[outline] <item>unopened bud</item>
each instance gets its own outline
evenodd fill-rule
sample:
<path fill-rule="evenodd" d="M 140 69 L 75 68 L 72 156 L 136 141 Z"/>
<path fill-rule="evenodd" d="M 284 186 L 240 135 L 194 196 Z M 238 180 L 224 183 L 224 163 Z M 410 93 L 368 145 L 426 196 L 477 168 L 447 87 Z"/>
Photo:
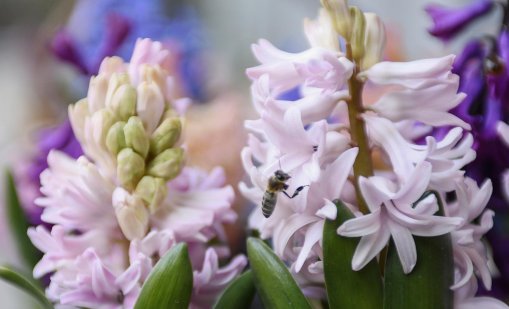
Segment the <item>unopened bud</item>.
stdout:
<path fill-rule="evenodd" d="M 130 85 L 121 85 L 115 92 L 111 101 L 111 107 L 115 112 L 120 119 L 125 120 L 132 116 L 136 114 L 136 102 L 137 98 L 136 89 Z"/>
<path fill-rule="evenodd" d="M 104 108 L 93 114 L 91 118 L 92 128 L 92 132 L 93 140 L 97 143 L 102 146 L 106 146 L 106 137 L 109 130 L 116 121 L 116 119 L 112 113 L 108 109 Z"/>
<path fill-rule="evenodd" d="M 106 93 L 105 104 L 108 107 L 114 110 L 116 109 L 116 107 L 111 105 L 113 105 L 113 100 L 112 100 L 119 87 L 123 85 L 127 85 L 130 83 L 128 74 L 124 73 L 113 73 L 109 79 L 108 88 Z"/>
<path fill-rule="evenodd" d="M 74 133 L 80 142 L 80 143 L 84 143 L 85 120 L 87 119 L 89 114 L 88 100 L 89 99 L 85 98 L 80 100 L 74 104 L 70 105 L 68 109 L 69 119 Z"/>
<path fill-rule="evenodd" d="M 350 7 L 350 12 L 353 26 L 351 36 L 350 42 L 352 50 L 353 59 L 359 62 L 362 58 L 364 54 L 365 46 L 364 47 L 365 41 L 365 35 L 366 21 L 363 12 L 357 7 Z"/>
<path fill-rule="evenodd" d="M 135 191 L 136 195 L 140 197 L 149 207 L 151 213 L 154 213 L 159 207 L 165 198 L 167 193 L 166 183 L 164 179 L 157 177 L 148 176 L 144 176 L 139 182 L 137 186 Z"/>
<path fill-rule="evenodd" d="M 383 56 L 383 52 L 385 47 L 385 29 L 382 21 L 376 14 L 372 13 L 364 13 L 365 18 L 366 22 L 365 53 L 363 59 L 361 63 L 362 70 L 366 70 L 375 64 L 381 61 Z"/>
<path fill-rule="evenodd" d="M 140 118 L 143 122 L 144 126 L 150 134 L 152 133 L 159 123 L 163 114 L 165 107 L 165 100 L 161 91 L 158 85 L 154 82 L 142 82 L 137 88 L 137 113 Z"/>
<path fill-rule="evenodd" d="M 106 139 L 106 145 L 109 151 L 115 155 L 117 155 L 121 150 L 127 146 L 124 131 L 124 127 L 126 123 L 122 121 L 120 122 L 116 122 L 109 130 Z"/>
<path fill-rule="evenodd" d="M 97 112 L 101 109 L 105 108 L 105 100 L 108 87 L 108 79 L 104 74 L 99 74 L 99 75 L 91 77 L 88 90 L 87 97 L 89 102 L 88 104 L 90 114 Z"/>
<path fill-rule="evenodd" d="M 352 29 L 351 23 L 351 19 L 348 6 L 348 0 L 322 0 L 322 5 L 327 11 L 330 15 L 336 32 L 340 34 L 345 40 L 349 41 Z"/>
<path fill-rule="evenodd" d="M 171 148 L 165 150 L 154 158 L 148 165 L 147 170 L 147 174 L 152 176 L 159 177 L 169 180 L 175 178 L 180 172 L 182 168 L 184 161 L 184 152 L 182 148 Z"/>
<path fill-rule="evenodd" d="M 130 190 L 134 189 L 136 185 L 141 178 L 144 174 L 145 170 L 145 163 L 144 158 L 135 152 L 130 148 L 124 148 L 118 153 L 117 158 L 117 176 L 119 181 L 122 186 Z"/>
<path fill-rule="evenodd" d="M 130 147 L 144 158 L 147 156 L 149 149 L 149 139 L 145 130 L 142 122 L 140 118 L 134 116 L 130 117 L 127 123 L 124 127 L 124 131 L 126 143 L 127 147 Z"/>
<path fill-rule="evenodd" d="M 124 235 L 128 240 L 139 239 L 144 237 L 148 229 L 149 217 L 149 213 L 141 199 L 135 195 L 131 195 L 124 189 L 119 187 L 113 192 L 112 201 L 116 216 L 120 227 Z"/>
<path fill-rule="evenodd" d="M 173 146 L 178 140 L 180 136 L 182 128 L 181 122 L 179 118 L 174 117 L 165 119 L 154 132 L 150 140 L 150 154 L 156 155 L 169 148 Z"/>

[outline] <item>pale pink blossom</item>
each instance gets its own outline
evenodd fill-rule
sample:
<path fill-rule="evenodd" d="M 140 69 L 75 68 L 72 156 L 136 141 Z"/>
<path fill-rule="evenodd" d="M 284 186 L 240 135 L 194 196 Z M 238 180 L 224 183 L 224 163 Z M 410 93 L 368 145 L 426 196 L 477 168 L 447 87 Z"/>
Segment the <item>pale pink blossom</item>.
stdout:
<path fill-rule="evenodd" d="M 482 296 L 477 298 L 475 295 L 477 291 L 478 287 L 477 281 L 475 277 L 472 277 L 464 286 L 454 292 L 454 309 L 477 309 L 481 308 L 498 309 L 505 309 L 509 308 L 505 303 L 497 299 L 490 297 Z"/>
<path fill-rule="evenodd" d="M 452 231 L 464 222 L 462 218 L 444 217 L 432 215 L 438 211 L 437 200 L 432 196 L 419 201 L 428 187 L 431 174 L 431 164 L 423 162 L 417 165 L 406 181 L 400 187 L 385 178 L 377 176 L 359 179 L 359 184 L 370 213 L 347 221 L 338 228 L 338 234 L 349 237 L 362 237 L 352 258 L 352 269 L 357 270 L 361 269 L 377 255 L 388 243 L 389 239 L 393 239 L 403 269 L 405 273 L 411 272 L 417 261 L 417 257 L 415 245 L 412 235 L 430 237 L 444 234 Z"/>
<path fill-rule="evenodd" d="M 474 270 L 480 277 L 484 285 L 488 290 L 491 289 L 491 275 L 488 266 L 488 262 L 487 249 L 481 239 L 493 226 L 493 220 L 494 212 L 491 210 L 485 210 L 487 204 L 491 196 L 493 190 L 492 185 L 490 180 L 486 180 L 479 189 L 474 179 L 465 178 L 465 181 L 456 181 L 456 202 L 448 205 L 447 209 L 450 216 L 460 217 L 464 219 L 464 223 L 451 233 L 453 244 L 455 263 L 457 270 L 456 282 L 451 288 L 456 289 L 466 284 L 474 275 Z M 478 217 L 478 224 L 473 223 Z"/>
<path fill-rule="evenodd" d="M 140 282 L 141 272 L 140 263 L 134 262 L 122 273 L 116 273 L 103 264 L 101 259 L 91 247 L 76 259 L 73 266 L 76 273 L 73 278 L 64 282 L 66 291 L 61 294 L 59 298 L 61 304 L 65 305 L 67 304 L 82 307 L 109 309 L 133 308 L 137 298 L 141 289 Z M 52 280 L 52 284 L 56 281 Z"/>
<path fill-rule="evenodd" d="M 195 168 L 184 168 L 181 174 L 168 184 L 168 193 L 167 197 L 159 211 L 152 218 L 152 225 L 161 229 L 171 229 L 179 240 L 192 241 L 190 240 L 207 241 L 211 239 L 212 235 L 223 234 L 220 224 L 233 222 L 237 217 L 234 211 L 230 208 L 234 198 L 234 192 L 232 186 L 224 186 L 224 171 L 218 167 L 209 174 Z"/>
<path fill-rule="evenodd" d="M 395 124 L 384 118 L 366 114 L 362 117 L 366 120 L 366 125 L 369 136 L 374 144 L 383 149 L 391 163 L 392 167 L 398 178 L 403 179 L 410 174 L 416 164 L 425 161 L 431 163 L 431 171 L 430 188 L 441 190 L 453 190 L 455 181 L 463 177 L 464 173 L 461 169 L 467 164 L 475 159 L 475 151 L 472 149 L 473 139 L 470 133 L 463 136 L 462 128 L 455 128 L 449 131 L 447 135 L 441 141 L 437 142 L 434 137 L 430 136 L 426 137 L 426 145 L 417 145 L 410 141 L 407 141 L 399 132 Z"/>
<path fill-rule="evenodd" d="M 210 306 L 231 281 L 238 275 L 240 274 L 247 264 L 247 260 L 245 256 L 240 255 L 232 259 L 230 263 L 222 267 L 219 266 L 219 256 L 213 248 L 209 248 L 206 252 L 201 269 L 193 271 L 193 292 L 190 307 L 195 309 L 204 308 L 210 308 Z"/>
<path fill-rule="evenodd" d="M 290 108 L 297 108 L 301 113 L 303 123 L 308 124 L 329 117 L 339 101 L 348 97 L 348 91 L 342 91 L 331 93 L 327 93 L 315 92 L 295 101 L 277 100 L 270 90 L 270 86 L 271 81 L 268 74 L 264 74 L 259 78 L 253 81 L 251 88 L 251 93 L 254 107 L 260 115 L 266 112 L 269 112 L 276 117 L 282 118 L 285 112 Z M 258 127 L 249 125 L 250 121 L 246 121 L 246 126 L 255 131 L 262 132 Z"/>
<path fill-rule="evenodd" d="M 258 44 L 252 44 L 253 52 L 258 60 L 262 63 L 260 66 L 248 69 L 247 74 L 251 79 L 256 79 L 267 73 L 271 80 L 272 89 L 279 93 L 292 88 L 300 84 L 311 87 L 334 92 L 343 89 L 347 80 L 351 75 L 353 71 L 353 64 L 344 57 L 338 57 L 339 53 L 317 47 L 309 49 L 303 52 L 295 54 L 285 52 L 278 49 L 266 40 L 259 40 Z"/>
<path fill-rule="evenodd" d="M 44 196 L 37 199 L 35 203 L 44 208 L 41 219 L 45 222 L 60 225 L 68 229 L 77 229 L 81 231 L 102 230 L 110 237 L 117 237 L 119 230 L 111 202 L 114 186 L 110 179 L 104 177 L 96 166 L 84 157 L 75 160 L 63 153 L 56 151 L 51 151 L 48 157 L 49 168 L 41 174 L 41 192 Z"/>

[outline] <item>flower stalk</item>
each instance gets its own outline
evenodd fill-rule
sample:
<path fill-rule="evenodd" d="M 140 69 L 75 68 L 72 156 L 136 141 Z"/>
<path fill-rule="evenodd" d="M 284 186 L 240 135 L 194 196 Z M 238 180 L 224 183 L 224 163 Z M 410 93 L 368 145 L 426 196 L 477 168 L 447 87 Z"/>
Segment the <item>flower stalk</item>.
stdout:
<path fill-rule="evenodd" d="M 351 78 L 349 79 L 348 84 L 350 95 L 348 102 L 348 114 L 349 118 L 352 143 L 360 149 L 353 167 L 355 182 L 356 196 L 359 206 L 360 211 L 365 214 L 369 213 L 367 206 L 361 193 L 358 184 L 358 180 L 360 176 L 368 177 L 373 175 L 373 167 L 369 145 L 363 119 L 359 116 L 365 111 L 362 104 L 362 95 L 363 83 L 356 78 L 356 75 L 359 71 L 359 66 L 356 64 Z M 351 43 L 346 43 L 346 57 L 354 63 Z"/>

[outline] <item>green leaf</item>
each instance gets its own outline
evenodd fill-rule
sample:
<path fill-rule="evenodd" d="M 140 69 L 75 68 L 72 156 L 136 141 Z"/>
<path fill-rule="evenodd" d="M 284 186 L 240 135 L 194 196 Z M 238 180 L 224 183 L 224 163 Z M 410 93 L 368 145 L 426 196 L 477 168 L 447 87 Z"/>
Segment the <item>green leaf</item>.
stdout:
<path fill-rule="evenodd" d="M 187 244 L 182 243 L 173 247 L 155 266 L 143 286 L 134 309 L 161 308 L 188 308 L 191 296 L 193 284 L 193 275 L 188 253 Z"/>
<path fill-rule="evenodd" d="M 453 282 L 453 259 L 452 244 L 450 234 L 447 234 L 435 237 L 421 237 L 413 236 L 417 250 L 417 261 L 416 265 L 410 274 L 405 275 L 398 257 L 396 249 L 392 241 L 389 247 L 385 271 L 385 284 L 384 309 L 391 309 L 408 308 L 417 309 L 440 308 L 453 308 L 453 292 L 449 289 Z M 436 192 L 430 191 L 424 195 L 435 194 L 440 207 L 438 215 L 443 215 L 443 207 L 439 196 Z"/>
<path fill-rule="evenodd" d="M 31 279 L 27 278 L 23 275 L 6 266 L 0 266 L 0 278 L 10 283 L 23 290 L 35 298 L 43 307 L 48 309 L 53 308 L 53 306 L 50 301 L 46 298 L 44 293 Z"/>
<path fill-rule="evenodd" d="M 236 278 L 225 290 L 220 297 L 214 306 L 215 309 L 226 309 L 249 308 L 251 304 L 255 294 L 256 290 L 254 284 L 252 271 L 248 270 L 241 275 Z"/>
<path fill-rule="evenodd" d="M 6 178 L 6 211 L 10 228 L 18 248 L 20 254 L 26 264 L 30 270 L 35 266 L 42 256 L 41 252 L 37 250 L 28 237 L 27 232 L 29 225 L 26 216 L 19 200 L 15 185 L 14 179 L 10 171 L 7 171 Z"/>
<path fill-rule="evenodd" d="M 350 219 L 355 218 L 349 210 L 341 201 L 337 200 L 333 202 L 337 205 L 337 218 L 333 221 L 327 219 L 324 226 L 323 237 L 324 271 L 326 286 L 330 308 L 354 308 L 363 309 L 368 308 L 377 309 L 382 308 L 383 298 L 383 291 L 381 274 L 376 260 L 373 260 L 362 269 L 358 271 L 352 270 L 351 262 L 358 243 L 361 238 L 351 238 L 339 236 L 336 231 L 341 224 Z"/>
<path fill-rule="evenodd" d="M 302 308 L 311 309 L 310 305 L 285 265 L 263 241 L 259 239 L 250 237 L 247 242 L 247 251 L 254 277 L 255 285 L 262 301 L 266 308 L 276 309 L 289 308 Z"/>

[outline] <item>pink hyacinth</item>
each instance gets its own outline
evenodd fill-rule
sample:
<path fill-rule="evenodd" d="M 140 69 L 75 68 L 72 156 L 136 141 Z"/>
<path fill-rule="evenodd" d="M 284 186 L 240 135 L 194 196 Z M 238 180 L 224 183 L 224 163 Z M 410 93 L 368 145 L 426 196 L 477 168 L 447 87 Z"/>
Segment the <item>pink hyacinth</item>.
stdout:
<path fill-rule="evenodd" d="M 468 132 L 470 125 L 449 112 L 465 98 L 464 93 L 458 93 L 459 77 L 451 72 L 454 56 L 403 62 L 380 62 L 385 39 L 383 25 L 376 15 L 365 13 L 367 31 L 363 58 L 349 53 L 337 40 L 338 34 L 349 33 L 348 20 L 331 20 L 341 11 L 327 12 L 322 10 L 317 20 L 305 22 L 305 32 L 311 47 L 307 50 L 294 54 L 281 51 L 263 39 L 253 46 L 254 54 L 261 64 L 247 70 L 247 76 L 252 79 L 251 95 L 258 118 L 245 121 L 245 126 L 250 132 L 247 145 L 242 152 L 242 162 L 251 182 L 239 184 L 240 191 L 256 205 L 260 205 L 270 177 L 279 169 L 289 174 L 287 193 L 291 195 L 297 187 L 305 186 L 292 200 L 280 193 L 271 217 L 264 218 L 259 206 L 252 212 L 249 222 L 251 228 L 258 230 L 263 239 L 272 239 L 275 253 L 287 264 L 305 293 L 314 297 L 323 297 L 323 290 L 315 287 L 323 283 L 323 268 L 322 231 L 325 220 L 336 218 L 335 198 L 343 201 L 356 217 L 339 226 L 338 234 L 349 237 L 361 237 L 352 261 L 352 269 L 359 270 L 376 257 L 392 238 L 404 273 L 410 273 L 419 260 L 413 236 L 430 237 L 451 233 L 457 274 L 453 289 L 462 288 L 474 273 L 481 276 L 486 287 L 490 288 L 490 275 L 487 269 L 488 258 L 481 238 L 491 227 L 492 212 L 483 210 L 491 192 L 489 181 L 480 189 L 464 176 L 463 167 L 475 159 L 472 136 Z M 382 159 L 371 173 L 359 174 L 358 160 L 371 160 L 373 152 Z M 283 91 L 298 87 L 300 97 L 294 101 L 286 101 L 279 98 Z M 452 127 L 440 141 L 427 135 L 434 127 Z M 359 125 L 368 139 L 363 145 L 359 141 Z M 445 201 L 446 192 L 453 192 L 455 199 Z M 472 222 L 480 215 L 481 219 L 478 225 Z M 363 87 L 351 88 L 356 83 L 362 83 Z M 445 216 L 437 215 L 441 206 Z"/>
<path fill-rule="evenodd" d="M 35 202 L 43 208 L 42 220 L 53 225 L 49 232 L 43 225 L 29 229 L 28 234 L 34 245 L 45 254 L 33 270 L 35 278 L 50 274 L 50 283 L 46 291 L 48 298 L 61 308 L 79 307 L 102 308 L 133 308 L 146 279 L 158 260 L 179 242 L 187 242 L 195 279 L 190 307 L 205 308 L 211 305 L 219 294 L 246 266 L 246 258 L 241 255 L 225 264 L 218 264 L 230 257 L 223 225 L 237 220 L 231 207 L 235 194 L 231 186 L 225 186 L 225 175 L 221 168 L 215 168 L 210 173 L 191 167 L 182 167 L 184 152 L 179 138 L 180 118 L 185 109 L 186 99 L 173 97 L 171 77 L 166 70 L 168 53 L 159 43 L 144 39 L 137 42 L 131 63 L 124 63 L 118 58 L 104 59 L 97 76 L 92 78 L 88 97 L 70 108 L 71 123 L 85 154 L 76 160 L 58 151 L 52 151 L 48 157 L 49 168 L 42 173 L 41 179 L 43 196 Z M 171 143 L 158 139 L 161 131 L 177 135 Z M 124 128 L 120 135 L 125 141 L 110 138 L 118 127 Z M 207 244 L 212 238 L 219 243 L 214 246 Z"/>

